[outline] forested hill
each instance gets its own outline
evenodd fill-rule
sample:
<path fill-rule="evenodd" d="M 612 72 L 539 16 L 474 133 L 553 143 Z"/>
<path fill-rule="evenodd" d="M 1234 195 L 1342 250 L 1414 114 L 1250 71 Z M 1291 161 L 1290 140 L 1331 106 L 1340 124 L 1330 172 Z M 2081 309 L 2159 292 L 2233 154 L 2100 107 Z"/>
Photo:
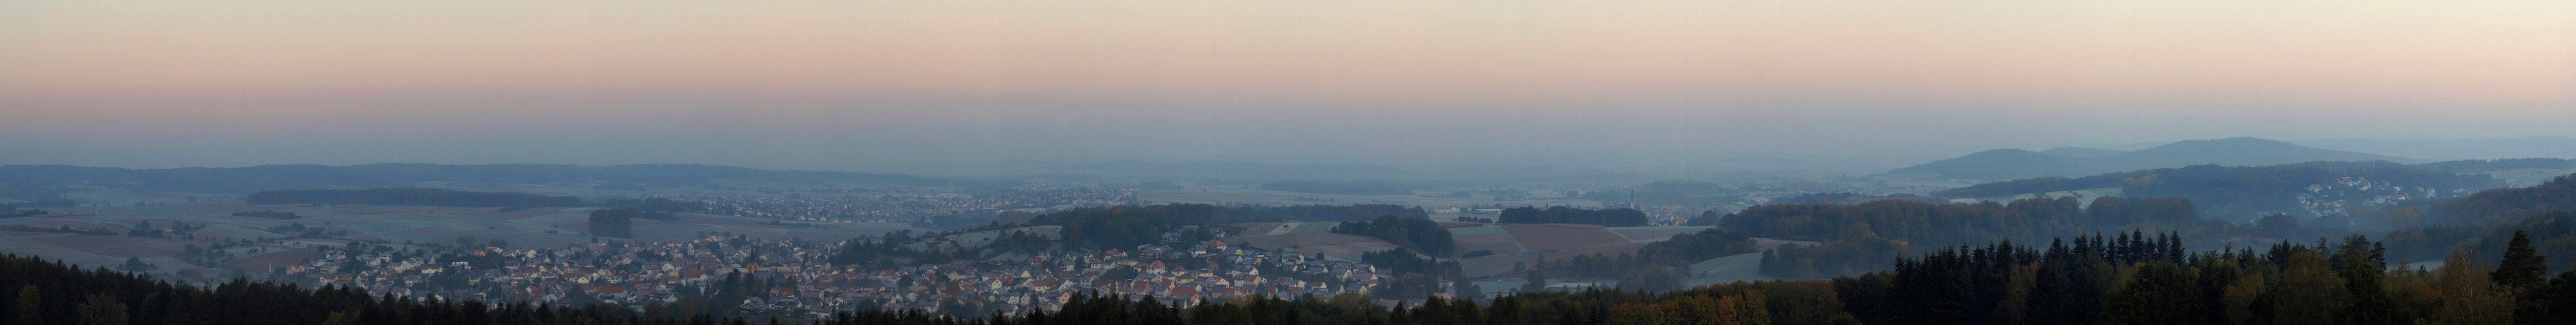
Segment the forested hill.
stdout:
<path fill-rule="evenodd" d="M 525 193 L 507 192 L 477 192 L 424 188 L 376 188 L 351 190 L 277 190 L 257 192 L 244 197 L 244 202 L 252 204 L 317 204 L 321 205 L 356 204 L 414 206 L 487 207 L 573 207 L 590 205 L 575 197 L 567 196 L 551 197 Z"/>
<path fill-rule="evenodd" d="M 2348 196 L 2362 198 L 2408 194 L 2411 200 L 2424 198 L 2422 191 L 2406 191 L 2386 186 L 2367 188 L 2335 188 L 2325 191 L 2310 191 L 2310 185 L 2337 184 L 2340 178 L 2349 177 L 2406 188 L 2439 190 L 2442 196 L 2503 186 L 2503 182 L 2485 175 L 2450 173 L 2383 161 L 2362 162 L 2315 162 L 2257 167 L 2230 167 L 2207 165 L 2107 173 L 2077 178 L 2045 177 L 1988 183 L 1934 192 L 1935 197 L 1995 197 L 2021 194 L 2101 188 L 2121 188 L 2123 196 L 2140 197 L 2168 196 L 2189 198 L 2206 214 L 2220 218 L 2251 219 L 2259 212 L 2292 212 L 2297 210 L 2301 194 L 2321 198 Z"/>
<path fill-rule="evenodd" d="M 908 175 L 844 172 L 767 170 L 740 167 L 687 164 L 660 164 L 597 166 L 536 164 L 455 165 L 391 163 L 341 166 L 302 165 L 268 165 L 228 168 L 135 169 L 57 165 L 0 165 L 0 187 L 29 188 L 68 185 L 89 185 L 138 190 L 228 194 L 240 194 L 279 189 L 321 189 L 333 186 L 352 187 L 410 187 L 428 181 L 503 183 L 611 182 L 673 185 L 700 185 L 712 179 L 733 179 L 786 182 L 859 182 L 914 185 L 947 184 L 956 180 L 933 179 Z"/>
<path fill-rule="evenodd" d="M 2189 199 L 2100 197 L 2086 204 L 2073 198 L 2027 199 L 2006 203 L 1940 204 L 1908 200 L 1883 200 L 1851 205 L 1815 204 L 1779 204 L 1758 206 L 1717 218 L 1719 228 L 1745 232 L 1754 237 L 1821 242 L 1814 245 L 1788 245 L 1774 249 L 1763 264 L 1765 273 L 1780 278 L 1814 278 L 1854 275 L 1891 268 L 1895 258 L 1921 252 L 1920 248 L 1980 243 L 1992 240 L 2037 240 L 2109 232 L 2130 237 L 2147 236 L 2139 231 L 2172 234 L 2175 242 L 2200 247 L 2220 247 L 2237 238 L 2262 234 L 2257 229 L 2200 218 Z"/>
<path fill-rule="evenodd" d="M 2479 192 L 2466 197 L 2440 202 L 2429 211 L 2427 221 L 2454 224 L 2480 224 L 2519 219 L 2526 216 L 2547 212 L 2576 209 L 2576 174 L 2556 178 L 2533 187 L 2493 189 Z"/>
<path fill-rule="evenodd" d="M 2182 141 L 2137 151 L 2085 156 L 2056 155 L 2015 149 L 1998 149 L 1892 170 L 1890 174 L 1925 173 L 1944 177 L 1970 179 L 2011 179 L 2048 176 L 2084 175 L 2108 172 L 2208 164 L 2236 166 L 2257 166 L 2319 161 L 2387 161 L 2410 162 L 2415 160 L 2406 158 L 2313 148 L 2273 140 L 2241 138 Z"/>
<path fill-rule="evenodd" d="M 1548 223 L 1587 224 L 1618 227 L 1625 226 L 1644 226 L 1648 224 L 1647 217 L 1639 210 L 1624 208 L 1593 210 L 1555 206 L 1544 209 L 1533 207 L 1517 207 L 1504 209 L 1497 217 L 1497 223 L 1514 224 Z"/>
<path fill-rule="evenodd" d="M 595 305 L 586 307 L 529 305 L 370 296 L 366 291 L 344 287 L 303 288 L 290 284 L 238 281 L 205 287 L 176 284 L 140 275 L 101 269 L 81 270 L 74 266 L 11 254 L 0 256 L 0 312 L 0 322 L 11 324 L 528 324 L 677 324 L 685 320 L 695 324 L 714 324 L 714 320 L 678 314 L 645 315 L 621 306 Z"/>
<path fill-rule="evenodd" d="M 1201 161 L 1166 163 L 1135 161 L 1114 161 L 1110 162 L 1076 163 L 1047 167 L 1045 171 L 1053 173 L 1141 176 L 1216 178 L 1291 179 L 1362 179 L 1404 176 L 1410 173 L 1402 168 L 1379 165 L 1350 163 L 1338 164 L 1275 164 L 1241 161 Z"/>
<path fill-rule="evenodd" d="M 2576 160 L 2556 158 L 2520 158 L 2516 159 L 2470 160 L 2447 161 L 2415 165 L 2417 167 L 2455 173 L 2479 173 L 2500 171 L 2516 169 L 2576 169 Z"/>
<path fill-rule="evenodd" d="M 2576 175 L 2559 177 L 2533 187 L 2495 189 L 2432 204 L 2429 209 L 2418 206 L 2404 209 L 2424 212 L 2418 218 L 2396 220 L 2402 229 L 2391 230 L 2382 239 L 2390 243 L 2392 256 L 2419 261 L 2433 259 L 2454 250 L 2497 252 L 2507 246 L 2507 240 L 2517 233 L 2527 233 L 2542 253 L 2576 256 Z M 2555 267 L 2576 269 L 2576 258 L 2553 261 Z M 2489 254 L 2480 256 L 2485 262 L 2497 260 L 2501 256 Z"/>

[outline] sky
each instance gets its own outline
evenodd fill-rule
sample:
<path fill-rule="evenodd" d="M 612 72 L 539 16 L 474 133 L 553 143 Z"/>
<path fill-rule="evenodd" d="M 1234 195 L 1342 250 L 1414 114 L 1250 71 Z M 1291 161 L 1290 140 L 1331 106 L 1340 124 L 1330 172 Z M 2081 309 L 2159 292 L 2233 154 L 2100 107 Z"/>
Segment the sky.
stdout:
<path fill-rule="evenodd" d="M 281 1 L 0 1 L 0 163 L 143 167 L 236 166 L 279 163 L 706 163 L 772 168 L 849 170 L 900 162 L 1250 155 L 1382 157 L 1496 157 L 1565 152 L 1693 152 L 1810 157 L 1942 157 L 1998 147 L 2155 142 L 2247 136 L 2292 140 L 2328 138 L 2463 139 L 2576 135 L 2576 41 L 2576 1 L 1477 1 Z"/>

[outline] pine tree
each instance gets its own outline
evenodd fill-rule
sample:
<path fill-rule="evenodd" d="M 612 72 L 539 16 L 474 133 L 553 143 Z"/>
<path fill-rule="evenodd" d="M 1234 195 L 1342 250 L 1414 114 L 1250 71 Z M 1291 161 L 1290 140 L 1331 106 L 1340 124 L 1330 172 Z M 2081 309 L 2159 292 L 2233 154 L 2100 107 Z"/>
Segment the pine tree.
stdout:
<path fill-rule="evenodd" d="M 2514 236 L 2509 243 L 2502 261 L 2490 276 L 2492 282 L 2516 300 L 2515 315 L 2518 323 L 2527 324 L 2539 324 L 2546 318 L 2547 310 L 2542 295 L 2537 292 L 2549 284 L 2548 267 L 2544 256 L 2538 254 L 2524 231 L 2517 230 Z"/>
<path fill-rule="evenodd" d="M 15 315 L 15 324 L 45 324 L 43 317 L 44 312 L 40 289 L 34 285 L 24 285 L 17 291 L 15 306 L 12 310 Z"/>
<path fill-rule="evenodd" d="M 2492 273 L 2492 278 L 2495 283 L 2517 294 L 2531 290 L 2547 282 L 2548 268 L 2545 258 L 2537 253 L 2525 232 L 2517 230 L 2509 243 L 2502 261 Z"/>

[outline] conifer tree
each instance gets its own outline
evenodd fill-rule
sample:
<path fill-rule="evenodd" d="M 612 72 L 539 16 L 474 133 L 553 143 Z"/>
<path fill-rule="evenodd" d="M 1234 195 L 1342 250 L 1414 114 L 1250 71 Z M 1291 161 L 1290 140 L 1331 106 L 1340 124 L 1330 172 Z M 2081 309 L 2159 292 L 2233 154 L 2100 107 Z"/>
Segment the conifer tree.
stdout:
<path fill-rule="evenodd" d="M 2512 292 L 2519 293 L 2529 291 L 2545 283 L 2548 272 L 2548 266 L 2544 257 L 2537 253 L 2525 232 L 2517 230 L 2509 243 L 2502 261 L 2492 273 L 2492 278 L 2494 282 Z"/>

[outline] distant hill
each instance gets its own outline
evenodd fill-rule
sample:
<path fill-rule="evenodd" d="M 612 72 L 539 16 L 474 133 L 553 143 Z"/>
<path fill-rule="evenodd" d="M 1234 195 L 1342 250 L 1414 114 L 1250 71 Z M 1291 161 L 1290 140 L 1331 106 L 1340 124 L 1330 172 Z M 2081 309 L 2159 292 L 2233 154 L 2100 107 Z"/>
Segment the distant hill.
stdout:
<path fill-rule="evenodd" d="M 2306 214 L 2300 200 L 2361 202 L 2403 197 L 2407 200 L 2418 200 L 2433 196 L 2458 196 L 2469 190 L 2482 190 L 2504 186 L 2503 182 L 2483 174 L 2459 174 L 2436 170 L 2425 165 L 2408 165 L 2382 161 L 2358 162 L 2313 162 L 2254 167 L 2205 165 L 2107 173 L 2075 178 L 2051 176 L 1987 183 L 1933 192 L 1936 197 L 1999 197 L 2021 194 L 2101 188 L 2119 188 L 2125 197 L 2183 197 L 2192 200 L 2205 215 L 2222 218 L 2250 218 L 2261 212 Z M 2440 190 L 2439 194 L 2423 193 L 2425 189 Z M 2349 179 L 2355 184 L 2342 184 Z"/>
<path fill-rule="evenodd" d="M 766 170 L 741 167 L 686 164 L 660 164 L 596 166 L 537 164 L 458 165 L 390 163 L 342 166 L 330 166 L 306 164 L 219 168 L 136 169 L 58 165 L 0 165 L 0 188 L 26 188 L 69 185 L 85 185 L 138 190 L 227 194 L 243 194 L 267 190 L 294 189 L 321 189 L 333 187 L 409 187 L 428 181 L 508 183 L 609 182 L 684 185 L 704 184 L 711 179 L 734 179 L 787 182 L 855 182 L 918 185 L 937 184 L 945 181 L 908 175 L 842 172 Z"/>
<path fill-rule="evenodd" d="M 2576 137 L 2528 137 L 2524 138 L 2490 139 L 2410 140 L 2393 139 L 2337 138 L 2297 141 L 2299 145 L 2320 148 L 2386 154 L 2429 159 L 2498 159 L 2521 158 L 2576 158 Z"/>
<path fill-rule="evenodd" d="M 1260 190 L 1346 195 L 1408 195 L 1412 193 L 1408 186 L 1379 182 L 1328 182 L 1306 181 L 1281 181 L 1268 183 L 1258 186 Z"/>
<path fill-rule="evenodd" d="M 2130 151 L 2093 148 L 2069 147 L 2061 147 L 2040 151 L 2040 153 L 2051 155 L 2067 157 L 2095 157 L 2126 153 Z"/>
<path fill-rule="evenodd" d="M 2482 173 L 2518 169 L 2576 169 L 2576 160 L 2555 158 L 2517 158 L 2515 159 L 2478 160 L 2466 160 L 2448 161 L 2424 164 L 2418 166 L 2435 170 L 2457 173 Z"/>
<path fill-rule="evenodd" d="M 2008 179 L 2047 175 L 2079 175 L 2103 172 L 2099 166 L 2108 164 L 2090 162 L 2093 158 L 2058 156 L 2018 149 L 1996 149 L 1974 153 L 1960 157 L 1891 170 L 1889 174 L 1929 173 L 1952 178 L 1981 179 Z"/>
<path fill-rule="evenodd" d="M 293 204 L 297 203 L 329 205 L 346 204 L 360 204 L 416 206 L 483 207 L 573 207 L 590 205 L 577 198 L 569 196 L 550 197 L 526 193 L 506 192 L 477 192 L 422 188 L 373 188 L 353 190 L 274 190 L 257 192 L 245 196 L 244 201 L 251 204 Z"/>
<path fill-rule="evenodd" d="M 1046 168 L 1049 173 L 1091 174 L 1122 176 L 1204 177 L 1213 178 L 1274 178 L 1321 179 L 1350 179 L 1400 176 L 1409 173 L 1405 169 L 1381 165 L 1351 163 L 1329 164 L 1274 164 L 1240 161 L 1203 161 L 1168 163 L 1161 163 L 1138 161 L 1113 161 L 1106 162 L 1065 164 Z"/>
<path fill-rule="evenodd" d="M 1951 178 L 1974 179 L 2011 179 L 2045 176 L 2089 175 L 2098 173 L 2200 165 L 2245 166 L 2263 166 L 2318 161 L 2383 161 L 2414 163 L 2419 161 L 2407 158 L 2314 148 L 2274 140 L 2241 137 L 2225 139 L 2181 141 L 2135 151 L 2086 156 L 2080 154 L 2100 153 L 2104 149 L 2060 148 L 2053 154 L 2015 149 L 1998 149 L 1892 170 L 1891 174 L 1925 173 Z"/>

